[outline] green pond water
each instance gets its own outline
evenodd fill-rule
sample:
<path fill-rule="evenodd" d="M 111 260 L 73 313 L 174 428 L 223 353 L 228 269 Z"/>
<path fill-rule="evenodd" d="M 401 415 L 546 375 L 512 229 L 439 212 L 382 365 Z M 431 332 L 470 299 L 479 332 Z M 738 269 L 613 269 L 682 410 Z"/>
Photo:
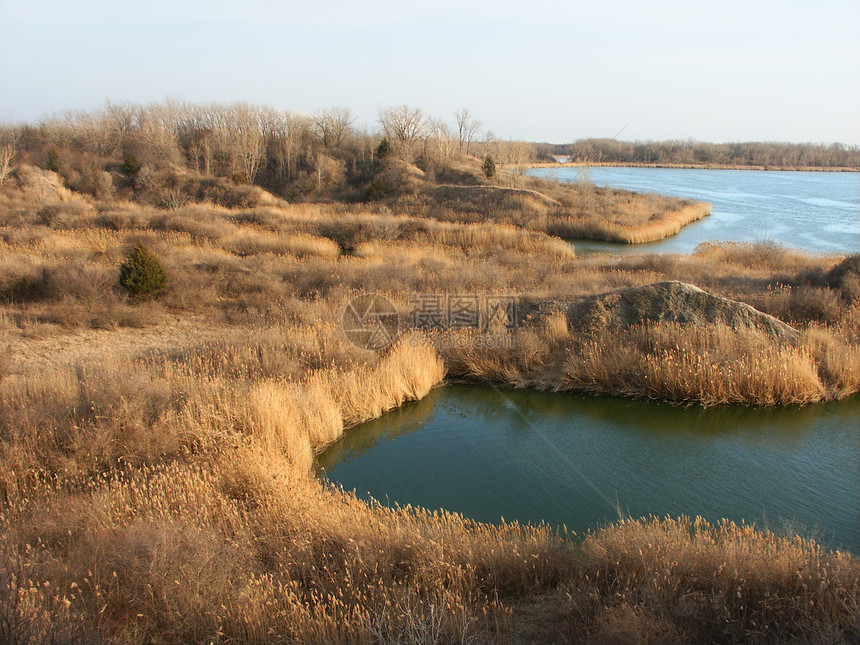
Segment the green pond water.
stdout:
<path fill-rule="evenodd" d="M 515 520 L 565 526 L 579 533 L 617 519 L 619 509 L 629 516 L 700 515 L 713 522 L 723 518 L 751 523 L 782 533 L 798 533 L 816 538 L 825 545 L 860 553 L 860 398 L 813 406 L 769 409 L 738 407 L 683 407 L 608 397 L 598 398 L 520 390 L 500 390 L 487 386 L 452 385 L 433 391 L 427 397 L 352 429 L 318 459 L 319 476 L 384 503 L 448 509 L 482 521 Z"/>

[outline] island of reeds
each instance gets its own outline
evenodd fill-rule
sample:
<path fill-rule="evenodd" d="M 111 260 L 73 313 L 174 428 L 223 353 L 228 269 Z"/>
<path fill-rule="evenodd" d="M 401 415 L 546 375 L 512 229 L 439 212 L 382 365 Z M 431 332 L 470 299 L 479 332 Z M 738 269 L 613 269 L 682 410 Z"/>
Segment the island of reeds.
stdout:
<path fill-rule="evenodd" d="M 451 129 L 407 107 L 382 111 L 380 135 L 356 133 L 348 110 L 331 109 L 306 117 L 244 105 L 117 106 L 2 130 L 0 189 L 0 640 L 12 643 L 186 643 L 853 642 L 860 638 L 860 561 L 849 553 L 825 549 L 812 540 L 694 518 L 625 519 L 586 535 L 572 536 L 552 526 L 484 525 L 451 513 L 371 505 L 312 476 L 313 458 L 355 424 L 422 396 L 451 378 L 506 386 L 622 395 L 700 404 L 798 405 L 843 398 L 860 392 L 860 262 L 857 257 L 809 255 L 769 243 L 705 245 L 688 255 L 578 258 L 565 236 L 586 236 L 633 242 L 665 236 L 707 212 L 707 205 L 578 184 L 564 185 L 523 177 L 509 144 L 475 140 L 474 122 L 466 112 Z M 523 306 L 510 345 L 493 347 L 467 342 L 476 331 L 406 328 L 392 344 L 373 352 L 350 343 L 341 326 L 345 306 L 359 293 L 379 293 L 405 314 L 412 294 L 516 294 Z M 683 314 L 669 320 L 652 309 L 668 299 Z"/>

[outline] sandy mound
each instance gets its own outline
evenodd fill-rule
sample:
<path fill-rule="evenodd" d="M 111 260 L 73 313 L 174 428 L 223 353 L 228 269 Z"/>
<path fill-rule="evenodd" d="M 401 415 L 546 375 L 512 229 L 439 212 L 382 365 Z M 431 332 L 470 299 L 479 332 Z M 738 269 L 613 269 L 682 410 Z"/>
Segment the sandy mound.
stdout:
<path fill-rule="evenodd" d="M 571 326 L 580 329 L 621 329 L 645 322 L 668 322 L 693 325 L 724 324 L 735 329 L 753 329 L 763 331 L 775 339 L 794 343 L 798 339 L 799 332 L 785 323 L 746 304 L 710 294 L 692 285 L 675 281 L 669 281 L 628 288 L 615 292 L 588 297 L 571 304 L 568 310 L 568 319 Z"/>
<path fill-rule="evenodd" d="M 16 171 L 16 177 L 19 188 L 23 194 L 41 203 L 58 202 L 69 203 L 67 202 L 83 201 L 80 197 L 65 187 L 62 179 L 57 173 L 30 165 L 22 164 Z"/>

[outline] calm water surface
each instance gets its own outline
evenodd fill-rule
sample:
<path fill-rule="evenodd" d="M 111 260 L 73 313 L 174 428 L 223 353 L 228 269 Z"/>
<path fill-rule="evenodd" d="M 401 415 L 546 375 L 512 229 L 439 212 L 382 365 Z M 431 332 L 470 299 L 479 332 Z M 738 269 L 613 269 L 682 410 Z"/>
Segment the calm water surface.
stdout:
<path fill-rule="evenodd" d="M 860 252 L 860 173 L 799 172 L 642 168 L 596 167 L 588 170 L 587 177 L 596 185 L 691 198 L 712 203 L 713 208 L 711 216 L 686 227 L 677 235 L 658 242 L 640 245 L 624 245 L 586 241 L 575 241 L 576 249 L 582 253 L 601 251 L 629 253 L 654 252 L 687 253 L 703 242 L 719 240 L 753 242 L 768 240 L 813 252 L 838 253 Z M 530 169 L 531 175 L 573 182 L 580 180 L 580 170 L 575 167 Z"/>
<path fill-rule="evenodd" d="M 760 409 L 737 407 L 685 408 L 659 403 L 524 391 L 498 391 L 490 387 L 456 385 L 433 391 L 428 397 L 355 428 L 319 458 L 320 473 L 360 495 L 386 502 L 449 509 L 482 521 L 515 520 L 563 525 L 579 533 L 618 518 L 617 507 L 631 516 L 698 514 L 714 522 L 723 517 L 817 537 L 824 543 L 860 553 L 860 396 L 841 402 L 796 408 Z"/>

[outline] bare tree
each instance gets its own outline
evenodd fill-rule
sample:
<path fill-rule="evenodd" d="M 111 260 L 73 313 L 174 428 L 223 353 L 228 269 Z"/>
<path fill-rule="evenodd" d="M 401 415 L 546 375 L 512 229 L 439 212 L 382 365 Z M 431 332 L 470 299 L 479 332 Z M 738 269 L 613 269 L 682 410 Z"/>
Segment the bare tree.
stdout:
<path fill-rule="evenodd" d="M 232 142 L 238 162 L 245 179 L 248 183 L 253 183 L 259 170 L 260 165 L 264 157 L 265 150 L 263 134 L 261 129 L 259 109 L 245 104 L 235 104 L 231 110 L 234 129 Z"/>
<path fill-rule="evenodd" d="M 313 165 L 317 175 L 317 190 L 344 182 L 345 172 L 345 166 L 343 161 L 330 157 L 318 151 Z"/>
<path fill-rule="evenodd" d="M 104 148 L 108 156 L 112 156 L 118 152 L 122 147 L 128 134 L 132 129 L 134 122 L 134 110 L 131 105 L 127 104 L 121 105 L 108 102 L 103 113 L 103 128 L 106 132 L 105 143 Z"/>
<path fill-rule="evenodd" d="M 65 113 L 63 128 L 71 132 L 71 136 L 62 137 L 62 141 L 51 142 L 63 145 L 73 144 L 79 146 L 92 153 L 104 157 L 110 157 L 116 154 L 121 148 L 128 133 L 132 128 L 135 122 L 135 109 L 128 105 L 111 104 L 109 101 L 101 112 L 88 112 L 82 111 Z"/>
<path fill-rule="evenodd" d="M 315 113 L 311 118 L 314 135 L 322 142 L 325 147 L 334 147 L 338 146 L 343 142 L 350 131 L 350 127 L 354 120 L 349 110 L 342 107 L 336 107 L 326 110 L 322 110 Z"/>
<path fill-rule="evenodd" d="M 211 139 L 211 132 L 203 131 L 198 134 L 198 136 L 188 144 L 188 152 L 189 158 L 195 163 L 195 171 L 203 174 L 207 176 L 211 174 L 214 152 Z"/>
<path fill-rule="evenodd" d="M 535 155 L 534 144 L 518 141 L 498 141 L 491 145 L 493 157 L 502 168 L 502 172 L 497 175 L 500 181 L 514 186 L 525 173 L 527 164 L 533 160 Z"/>
<path fill-rule="evenodd" d="M 17 150 L 17 142 L 20 135 L 20 129 L 6 129 L 0 131 L 0 185 L 1 187 L 6 177 L 10 175 L 15 168 L 13 163 Z"/>
<path fill-rule="evenodd" d="M 267 116 L 264 109 L 241 103 L 226 106 L 213 104 L 186 115 L 182 126 L 183 138 L 189 140 L 189 153 L 195 163 L 205 174 L 236 175 L 241 174 L 245 181 L 253 183 L 265 158 L 266 146 L 264 127 Z"/>
<path fill-rule="evenodd" d="M 481 122 L 473 118 L 470 112 L 466 107 L 454 113 L 458 130 L 459 151 L 469 154 L 472 142 L 479 132 L 481 126 Z"/>
<path fill-rule="evenodd" d="M 391 107 L 380 110 L 379 120 L 389 141 L 405 163 L 412 163 L 416 145 L 424 136 L 426 132 L 426 123 L 422 110 L 405 106 Z"/>
<path fill-rule="evenodd" d="M 429 132 L 428 139 L 429 148 L 434 159 L 443 170 L 448 167 L 451 159 L 458 145 L 457 139 L 453 136 L 447 124 L 435 119 L 430 119 L 427 126 Z"/>
<path fill-rule="evenodd" d="M 134 108 L 134 117 L 133 126 L 127 136 L 129 142 L 144 162 L 156 165 L 167 163 L 180 163 L 182 158 L 179 150 L 178 127 L 180 122 L 181 106 L 173 101 L 163 104 L 152 104 Z"/>
<path fill-rule="evenodd" d="M 12 144 L 6 144 L 1 146 L 0 147 L 0 185 L 1 187 L 5 179 L 14 169 L 12 162 L 15 156 L 16 152 L 15 146 Z"/>
<path fill-rule="evenodd" d="M 298 161 L 304 139 L 311 126 L 307 117 L 296 115 L 289 112 L 283 112 L 269 108 L 264 108 L 261 112 L 261 127 L 265 138 L 268 153 L 274 162 L 278 176 L 283 182 L 296 178 Z"/>

